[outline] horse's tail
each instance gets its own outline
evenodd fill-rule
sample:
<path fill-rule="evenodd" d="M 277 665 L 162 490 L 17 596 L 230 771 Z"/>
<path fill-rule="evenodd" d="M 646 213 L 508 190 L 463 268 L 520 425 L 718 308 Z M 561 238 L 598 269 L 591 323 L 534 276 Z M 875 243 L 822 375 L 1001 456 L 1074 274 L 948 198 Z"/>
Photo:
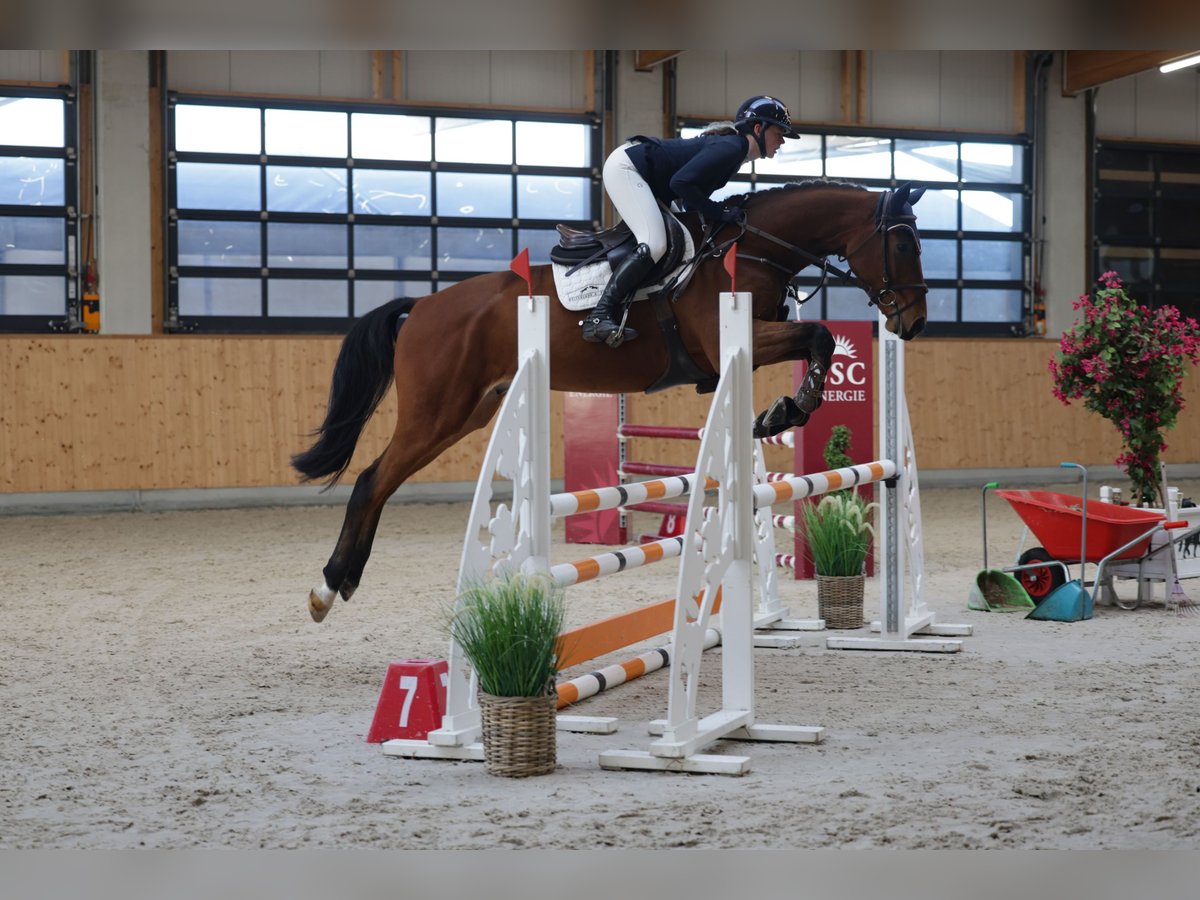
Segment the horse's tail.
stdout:
<path fill-rule="evenodd" d="M 312 434 L 318 438 L 310 449 L 292 456 L 290 464 L 302 474 L 304 482 L 331 475 L 327 487 L 335 485 L 347 468 L 363 428 L 383 398 L 392 381 L 394 372 L 393 354 L 397 331 L 416 300 L 412 298 L 399 298 L 374 309 L 356 321 L 344 339 L 334 368 L 327 411 L 323 422 Z"/>

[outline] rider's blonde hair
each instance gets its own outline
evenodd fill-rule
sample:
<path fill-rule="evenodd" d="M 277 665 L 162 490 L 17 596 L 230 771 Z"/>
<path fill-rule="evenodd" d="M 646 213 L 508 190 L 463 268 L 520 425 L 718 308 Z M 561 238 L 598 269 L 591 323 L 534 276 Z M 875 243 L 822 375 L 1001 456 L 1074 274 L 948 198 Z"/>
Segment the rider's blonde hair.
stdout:
<path fill-rule="evenodd" d="M 700 136 L 719 135 L 730 135 L 739 133 L 732 121 L 711 122 L 700 134 Z"/>

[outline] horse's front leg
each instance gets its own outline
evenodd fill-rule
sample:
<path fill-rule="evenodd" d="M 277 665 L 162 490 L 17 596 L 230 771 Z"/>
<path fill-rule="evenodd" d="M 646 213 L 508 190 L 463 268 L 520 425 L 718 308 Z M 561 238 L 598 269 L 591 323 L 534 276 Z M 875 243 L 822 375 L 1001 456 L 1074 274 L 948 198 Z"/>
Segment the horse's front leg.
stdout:
<path fill-rule="evenodd" d="M 810 362 L 805 377 L 793 397 L 781 396 L 765 411 L 756 418 L 754 426 L 754 438 L 760 438 L 772 436 L 790 428 L 803 426 L 821 404 L 826 376 L 832 363 L 832 356 L 835 344 L 831 332 L 821 323 L 771 322 L 755 321 L 754 326 L 754 362 L 756 366 L 803 359 Z"/>

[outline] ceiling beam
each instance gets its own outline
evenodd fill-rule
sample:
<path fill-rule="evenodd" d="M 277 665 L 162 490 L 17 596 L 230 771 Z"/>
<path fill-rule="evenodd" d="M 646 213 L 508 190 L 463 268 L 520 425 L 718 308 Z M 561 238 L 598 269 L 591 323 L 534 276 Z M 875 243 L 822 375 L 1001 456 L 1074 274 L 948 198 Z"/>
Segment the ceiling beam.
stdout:
<path fill-rule="evenodd" d="M 1083 91 L 1113 80 L 1149 70 L 1169 61 L 1193 55 L 1200 51 L 1188 50 L 1118 51 L 1080 50 L 1066 50 L 1064 55 L 1062 92 L 1064 96 L 1073 96 Z"/>
<path fill-rule="evenodd" d="M 674 58 L 684 52 L 683 50 L 636 50 L 634 66 L 636 71 L 651 71 L 654 67 Z"/>

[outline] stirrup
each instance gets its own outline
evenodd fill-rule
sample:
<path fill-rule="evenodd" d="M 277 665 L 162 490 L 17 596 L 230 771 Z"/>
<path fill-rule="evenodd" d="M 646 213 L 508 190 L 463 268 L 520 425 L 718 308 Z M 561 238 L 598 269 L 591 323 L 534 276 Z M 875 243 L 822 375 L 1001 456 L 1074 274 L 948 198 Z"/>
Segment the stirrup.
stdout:
<path fill-rule="evenodd" d="M 607 317 L 590 316 L 581 321 L 583 339 L 587 342 L 594 343 L 605 343 L 614 348 L 619 346 L 624 342 L 636 339 L 639 334 L 632 328 L 624 325 L 624 317 L 620 324 Z"/>

